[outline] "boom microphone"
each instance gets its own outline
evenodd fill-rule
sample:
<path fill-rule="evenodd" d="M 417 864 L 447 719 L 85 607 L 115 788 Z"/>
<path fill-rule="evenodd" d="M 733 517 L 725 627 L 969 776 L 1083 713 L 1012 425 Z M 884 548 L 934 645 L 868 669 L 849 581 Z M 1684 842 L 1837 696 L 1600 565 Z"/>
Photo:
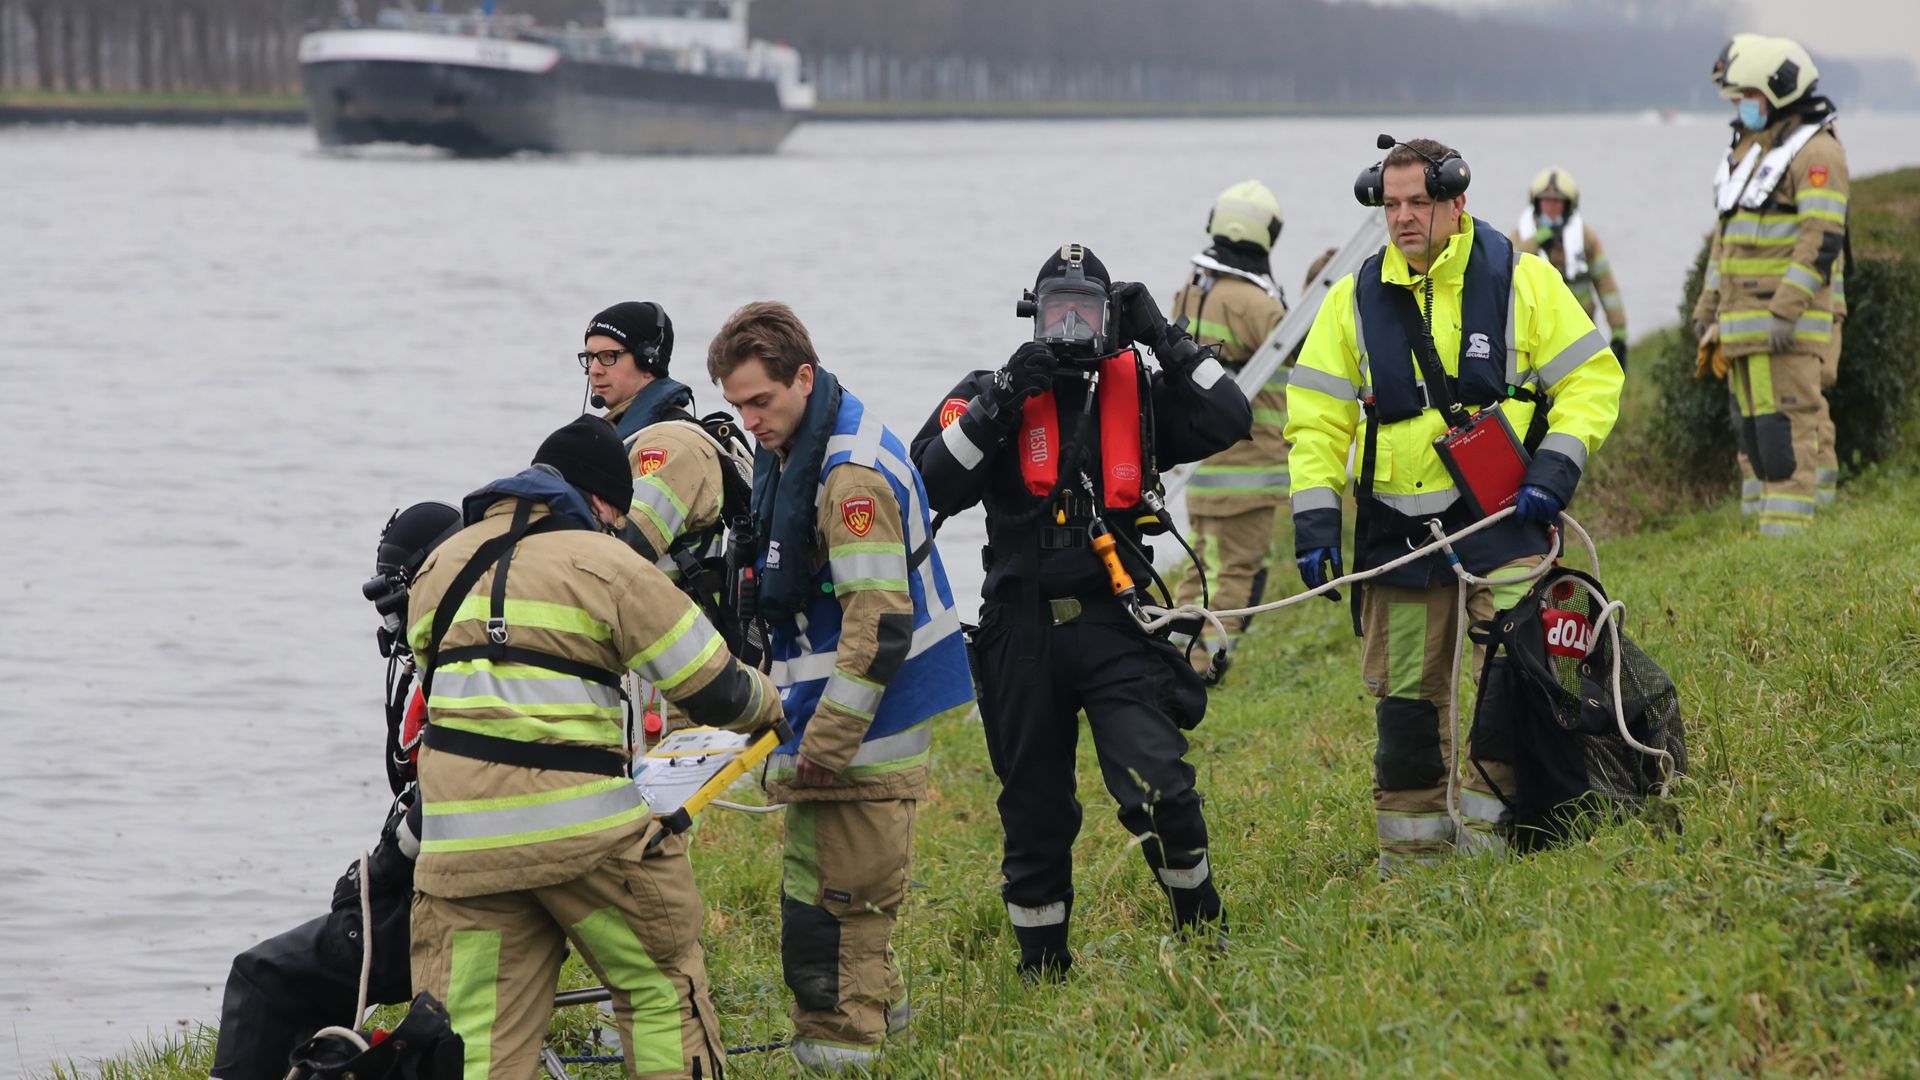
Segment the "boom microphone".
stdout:
<path fill-rule="evenodd" d="M 602 409 L 606 407 L 608 403 L 604 396 L 597 393 L 592 393 L 589 398 L 589 402 L 592 407 L 598 409 Z"/>
<path fill-rule="evenodd" d="M 1391 136 L 1383 133 L 1377 136 L 1376 143 L 1377 148 L 1383 150 L 1391 150 L 1398 143 Z"/>

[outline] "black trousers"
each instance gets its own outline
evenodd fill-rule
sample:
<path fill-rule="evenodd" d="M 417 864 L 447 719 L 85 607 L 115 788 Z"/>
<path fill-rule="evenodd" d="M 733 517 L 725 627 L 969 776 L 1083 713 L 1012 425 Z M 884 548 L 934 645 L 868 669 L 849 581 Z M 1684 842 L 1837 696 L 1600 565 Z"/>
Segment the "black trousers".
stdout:
<path fill-rule="evenodd" d="M 1189 745 L 1174 714 L 1192 726 L 1204 710 L 1205 692 L 1185 658 L 1171 644 L 1146 636 L 1116 602 L 1097 599 L 1077 618 L 1057 626 L 1045 601 L 1033 608 L 1011 603 L 986 603 L 975 641 L 981 685 L 980 708 L 993 767 L 1003 787 L 997 803 L 1004 832 L 1005 900 L 1031 909 L 1073 899 L 1071 849 L 1083 819 L 1074 773 L 1079 711 L 1085 711 L 1105 786 L 1118 805 L 1118 819 L 1131 835 L 1149 837 L 1141 846 L 1151 868 L 1187 870 L 1203 862 L 1208 836 L 1193 767 L 1183 759 Z"/>
<path fill-rule="evenodd" d="M 349 894 L 343 878 L 332 912 L 258 943 L 235 958 L 225 988 L 214 1061 L 209 1072 L 217 1080 L 281 1080 L 288 1074 L 290 1055 L 323 1026 L 358 1024 L 354 1015 L 362 960 L 361 918 L 356 889 Z M 373 925 L 373 963 L 369 981 L 369 1004 L 400 1004 L 410 1000 L 410 888 L 376 889 L 370 905 Z"/>

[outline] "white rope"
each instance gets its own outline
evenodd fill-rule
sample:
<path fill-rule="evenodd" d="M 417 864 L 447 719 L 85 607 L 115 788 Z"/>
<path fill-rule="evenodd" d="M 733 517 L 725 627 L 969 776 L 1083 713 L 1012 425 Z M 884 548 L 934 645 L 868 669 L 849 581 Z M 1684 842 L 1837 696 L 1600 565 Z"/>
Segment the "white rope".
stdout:
<path fill-rule="evenodd" d="M 787 804 L 754 805 L 742 804 L 724 800 L 712 799 L 707 805 L 750 814 L 766 814 L 775 812 L 785 809 Z"/>
<path fill-rule="evenodd" d="M 362 959 L 354 1024 L 362 1022 L 366 1016 L 372 960 L 372 936 L 369 871 L 369 855 L 363 850 L 358 861 L 359 903 L 361 918 Z M 334 1025 L 321 1028 L 312 1034 L 313 1039 L 328 1035 L 335 1035 L 347 1040 L 363 1053 L 371 1048 L 367 1040 L 354 1028 Z M 302 1080 L 302 1069 L 296 1065 L 286 1075 L 285 1080 Z"/>
<path fill-rule="evenodd" d="M 1560 529 L 1551 532 L 1552 548 L 1526 573 L 1496 578 L 1477 576 L 1466 571 L 1452 550 L 1452 545 L 1515 514 L 1510 506 L 1450 534 L 1444 533 L 1437 518 L 1427 522 L 1435 540 L 1383 565 L 1339 577 L 1307 591 L 1257 606 L 1216 612 L 1192 603 L 1171 608 L 1142 604 L 1140 624 L 1151 634 L 1179 619 L 1203 618 L 1223 643 L 1229 638 L 1222 620 L 1278 610 L 1327 593 L 1344 585 L 1353 585 L 1387 573 L 1439 551 L 1444 551 L 1459 582 L 1456 605 L 1456 635 L 1465 636 L 1468 588 L 1472 585 L 1495 587 L 1534 581 L 1548 573 L 1565 550 Z M 1675 766 L 1671 753 L 1641 744 L 1628 732 L 1621 689 L 1621 647 L 1617 615 L 1625 610 L 1622 602 L 1608 599 L 1594 625 L 1596 634 L 1603 626 L 1609 631 L 1612 648 L 1611 677 L 1616 724 L 1624 741 L 1638 752 L 1661 761 L 1662 779 L 1655 792 L 1664 798 Z M 1448 771 L 1447 811 L 1457 833 L 1462 827 L 1458 803 L 1459 767 L 1459 691 L 1464 643 L 1456 636 L 1450 680 L 1451 744 L 1453 768 Z M 1569 515 L 1561 513 L 1560 524 L 1579 538 L 1589 557 L 1590 572 L 1597 580 L 1600 563 L 1597 548 L 1588 531 Z"/>
<path fill-rule="evenodd" d="M 370 979 L 373 957 L 373 927 L 371 911 L 369 868 L 370 856 L 363 850 L 359 862 L 359 882 L 362 947 L 362 961 L 358 986 L 358 994 L 354 1018 L 355 1025 L 364 1022 L 367 1013 Z"/>

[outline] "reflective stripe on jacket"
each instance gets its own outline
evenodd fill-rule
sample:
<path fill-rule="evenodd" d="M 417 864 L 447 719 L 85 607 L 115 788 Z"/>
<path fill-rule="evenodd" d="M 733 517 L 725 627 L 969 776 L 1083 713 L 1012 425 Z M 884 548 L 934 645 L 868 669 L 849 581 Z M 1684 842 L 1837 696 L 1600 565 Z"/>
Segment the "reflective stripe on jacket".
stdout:
<path fill-rule="evenodd" d="M 1253 399 L 1253 436 L 1203 460 L 1196 468 L 1187 488 L 1187 506 L 1193 514 L 1226 516 L 1285 504 L 1288 487 L 1287 446 L 1284 437 L 1286 372 L 1282 369 Z M 1190 332 L 1198 343 L 1217 345 L 1221 360 L 1234 372 L 1252 356 L 1286 314 L 1284 304 L 1261 287 L 1246 279 L 1197 267 L 1174 296 L 1171 318 L 1188 317 Z"/>
<path fill-rule="evenodd" d="M 802 615 L 769 624 L 772 672 L 796 737 L 769 759 L 768 792 L 776 798 L 916 797 L 923 792 L 933 718 L 971 706 L 972 684 L 951 590 L 932 533 L 922 478 L 908 462 L 906 446 L 843 387 L 819 478 L 812 597 Z M 799 751 L 840 775 L 832 788 L 807 788 L 792 784 Z"/>
<path fill-rule="evenodd" d="M 1505 331 L 1505 382 L 1544 392 L 1550 402 L 1547 430 L 1527 477 L 1569 500 L 1588 455 L 1600 446 L 1616 421 L 1623 374 L 1616 359 L 1556 270 L 1539 256 L 1521 255 L 1513 262 Z M 1372 395 L 1372 369 L 1386 370 L 1387 358 L 1368 355 L 1354 274 L 1337 281 L 1321 306 L 1287 390 L 1292 504 L 1298 550 L 1341 544 L 1341 493 L 1362 464 L 1362 394 Z M 1408 419 L 1380 424 L 1375 453 L 1374 500 L 1394 513 L 1420 518 L 1451 512 L 1460 495 L 1432 445 L 1448 428 L 1438 410 L 1426 408 Z M 1475 232 L 1486 226 L 1468 218 L 1433 264 L 1433 333 L 1442 364 L 1451 376 L 1461 372 L 1463 297 Z M 1377 278 L 1385 286 L 1416 290 L 1425 283 L 1395 246 L 1385 247 Z M 1527 432 L 1536 404 L 1510 397 L 1497 403 L 1518 435 Z M 1483 555 L 1492 565 L 1468 567 L 1479 572 L 1526 553 L 1492 550 Z M 1395 364 L 1412 365 L 1409 356 L 1394 358 Z"/>
<path fill-rule="evenodd" d="M 1777 317 L 1794 321 L 1796 342 L 1813 352 L 1831 341 L 1834 316 L 1845 312 L 1841 281 L 1850 181 L 1844 150 L 1829 123 L 1796 126 L 1785 120 L 1742 139 L 1730 152 L 1729 161 L 1757 160 L 1761 163 L 1730 211 L 1723 213 L 1713 238 L 1703 287 L 1693 313 L 1694 321 L 1718 321 L 1722 351 L 1731 358 L 1769 352 L 1772 323 Z M 1798 144 L 1799 148 L 1776 170 L 1768 165 Z M 1763 171 L 1773 181 L 1755 197 Z"/>
<path fill-rule="evenodd" d="M 652 683 L 697 722 L 746 730 L 763 727 L 780 714 L 777 692 L 768 678 L 737 663 L 695 605 L 643 558 L 613 537 L 583 529 L 530 535 L 515 548 L 507 576 L 503 628 L 509 645 L 593 668 L 632 672 Z M 418 762 L 424 826 L 416 882 L 426 893 L 451 898 L 543 886 L 571 879 L 637 837 L 649 824 L 648 808 L 628 779 L 485 761 L 427 747 Z M 477 659 L 439 665 L 427 707 L 432 725 L 518 742 L 582 745 L 626 755 L 621 693 L 611 687 L 532 663 Z M 423 666 L 433 662 L 429 639 L 440 599 L 482 542 L 507 532 L 516 500 L 504 497 L 428 557 L 411 592 L 408 638 Z M 440 647 L 446 652 L 487 644 L 493 576 L 490 566 L 461 603 Z"/>

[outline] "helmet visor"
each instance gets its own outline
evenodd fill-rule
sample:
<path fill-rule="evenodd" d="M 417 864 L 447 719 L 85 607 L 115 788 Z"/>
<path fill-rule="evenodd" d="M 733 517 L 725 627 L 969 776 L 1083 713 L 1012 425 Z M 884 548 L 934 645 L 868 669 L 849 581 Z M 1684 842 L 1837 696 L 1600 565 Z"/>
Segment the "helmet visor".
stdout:
<path fill-rule="evenodd" d="M 1108 339 L 1108 303 L 1106 293 L 1096 283 L 1067 280 L 1043 283 L 1036 295 L 1035 340 L 1044 343 L 1096 347 Z"/>

